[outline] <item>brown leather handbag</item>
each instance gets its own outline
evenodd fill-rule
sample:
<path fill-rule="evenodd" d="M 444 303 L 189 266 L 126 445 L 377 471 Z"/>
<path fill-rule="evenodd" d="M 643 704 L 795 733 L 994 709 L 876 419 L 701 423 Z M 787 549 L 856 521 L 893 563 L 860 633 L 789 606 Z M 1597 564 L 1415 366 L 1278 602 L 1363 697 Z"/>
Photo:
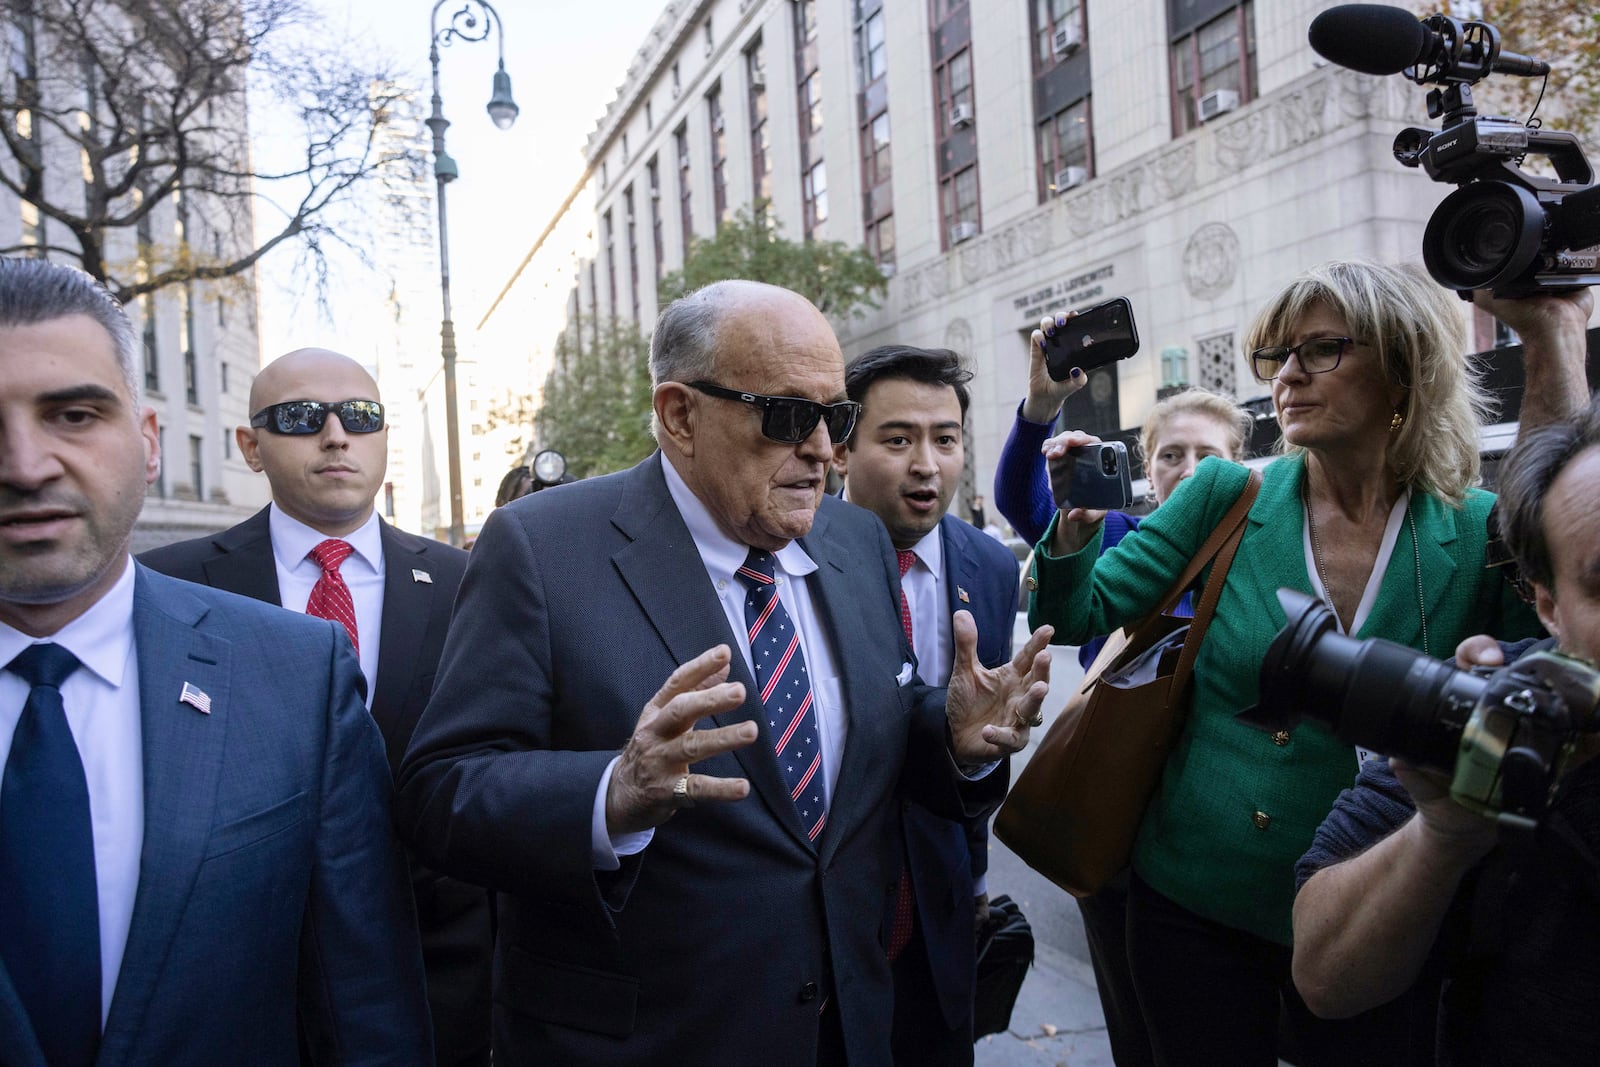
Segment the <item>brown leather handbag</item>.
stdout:
<path fill-rule="evenodd" d="M 1019 775 L 993 822 L 995 835 L 1030 866 L 1076 897 L 1090 896 L 1128 864 L 1142 818 L 1188 715 L 1191 671 L 1215 608 L 1261 481 L 1260 473 L 1252 471 L 1244 491 L 1157 606 L 1130 631 L 1122 628 L 1110 636 L 1073 698 L 1064 706 Z M 1208 564 L 1215 560 L 1191 620 L 1169 614 Z"/>

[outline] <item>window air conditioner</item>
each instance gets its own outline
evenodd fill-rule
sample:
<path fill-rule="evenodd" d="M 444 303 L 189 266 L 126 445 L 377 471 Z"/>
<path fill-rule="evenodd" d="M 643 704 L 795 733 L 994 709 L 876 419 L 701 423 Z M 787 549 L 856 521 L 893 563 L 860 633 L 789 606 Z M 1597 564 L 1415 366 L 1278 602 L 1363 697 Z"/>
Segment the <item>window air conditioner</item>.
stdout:
<path fill-rule="evenodd" d="M 1054 32 L 1052 39 L 1052 48 L 1055 56 L 1060 57 L 1069 55 L 1076 51 L 1081 45 L 1081 31 L 1077 21 L 1073 20 Z"/>
<path fill-rule="evenodd" d="M 765 71 L 754 71 L 750 74 L 749 81 L 750 88 L 758 90 L 766 88 Z"/>
<path fill-rule="evenodd" d="M 1198 120 L 1203 123 L 1237 108 L 1239 104 L 1239 92 L 1228 89 L 1219 89 L 1203 95 L 1197 103 Z"/>
<path fill-rule="evenodd" d="M 960 129 L 970 125 L 973 121 L 973 114 L 971 105 L 963 103 L 957 103 L 951 106 L 949 114 L 949 121 L 952 129 Z"/>
<path fill-rule="evenodd" d="M 725 117 L 719 113 L 712 121 L 711 126 L 713 132 L 720 133 L 724 131 L 725 127 Z"/>
<path fill-rule="evenodd" d="M 978 232 L 978 223 L 971 221 L 959 221 L 952 225 L 949 232 L 950 244 L 955 245 L 977 236 Z"/>
<path fill-rule="evenodd" d="M 1053 190 L 1058 194 L 1082 184 L 1087 178 L 1086 168 L 1079 166 L 1068 166 L 1055 172 L 1053 183 Z"/>

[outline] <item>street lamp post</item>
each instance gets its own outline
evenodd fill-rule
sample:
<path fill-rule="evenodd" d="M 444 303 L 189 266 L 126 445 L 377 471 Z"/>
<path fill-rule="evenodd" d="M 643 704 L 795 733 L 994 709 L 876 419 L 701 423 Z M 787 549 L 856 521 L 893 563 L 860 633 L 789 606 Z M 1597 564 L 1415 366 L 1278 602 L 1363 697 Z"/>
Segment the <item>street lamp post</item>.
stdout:
<path fill-rule="evenodd" d="M 450 499 L 450 544 L 460 546 L 464 540 L 463 497 L 455 369 L 457 355 L 451 305 L 446 198 L 446 185 L 460 176 L 456 163 L 445 150 L 445 132 L 451 123 L 443 116 L 439 73 L 440 45 L 448 46 L 455 41 L 474 42 L 486 40 L 491 31 L 498 31 L 499 65 L 493 78 L 492 95 L 486 108 L 497 129 L 506 130 L 515 122 L 519 109 L 512 97 L 509 74 L 505 71 L 503 23 L 497 11 L 485 0 L 436 0 L 430 19 L 430 60 L 432 71 L 432 112 L 426 123 L 432 133 L 437 191 L 442 305 L 441 346 L 444 372 Z M 438 14 L 444 5 L 461 1 L 462 5 L 442 29 L 438 24 Z"/>

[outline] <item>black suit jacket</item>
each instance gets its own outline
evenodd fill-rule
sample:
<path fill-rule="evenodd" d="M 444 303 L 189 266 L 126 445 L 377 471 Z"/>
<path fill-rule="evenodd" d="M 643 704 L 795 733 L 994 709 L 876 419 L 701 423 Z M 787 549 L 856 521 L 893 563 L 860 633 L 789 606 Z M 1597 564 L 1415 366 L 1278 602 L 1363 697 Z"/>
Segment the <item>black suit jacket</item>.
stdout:
<path fill-rule="evenodd" d="M 401 771 L 396 808 L 402 831 L 426 861 L 501 891 L 495 1051 L 497 1064 L 654 1065 L 678 1063 L 814 1067 L 823 1002 L 837 1013 L 852 1064 L 888 1063 L 891 998 L 885 918 L 900 862 L 896 795 L 903 784 L 931 807 L 974 816 L 1004 795 L 1004 772 L 974 784 L 959 779 L 948 752 L 942 692 L 917 682 L 896 609 L 897 570 L 886 533 L 874 515 L 828 497 L 801 545 L 819 566 L 809 582 L 839 670 L 849 729 L 825 827 L 815 844 L 808 839 L 775 758 L 757 688 L 738 653 L 730 675 L 747 686 L 745 705 L 709 720 L 722 726 L 753 719 L 761 735 L 749 747 L 695 763 L 695 772 L 749 779 L 753 792 L 742 801 L 680 810 L 617 872 L 594 871 L 590 823 L 602 775 L 634 730 L 641 710 L 676 667 L 716 644 L 734 644 L 733 634 L 684 521 L 668 494 L 659 453 L 627 472 L 541 491 L 493 512 L 474 549 L 435 690 Z"/>
<path fill-rule="evenodd" d="M 467 552 L 436 541 L 400 531 L 379 520 L 385 571 L 384 605 L 380 625 L 378 670 L 369 710 L 383 735 L 391 771 L 396 773 L 412 732 L 430 695 L 455 595 L 466 566 Z M 413 864 L 413 883 L 427 972 L 430 1007 L 433 1013 L 437 1062 L 442 1066 L 488 1063 L 492 942 L 491 902 L 488 892 Z M 282 605 L 270 535 L 268 507 L 245 521 L 220 533 L 154 549 L 139 556 L 141 563 L 170 576 Z"/>

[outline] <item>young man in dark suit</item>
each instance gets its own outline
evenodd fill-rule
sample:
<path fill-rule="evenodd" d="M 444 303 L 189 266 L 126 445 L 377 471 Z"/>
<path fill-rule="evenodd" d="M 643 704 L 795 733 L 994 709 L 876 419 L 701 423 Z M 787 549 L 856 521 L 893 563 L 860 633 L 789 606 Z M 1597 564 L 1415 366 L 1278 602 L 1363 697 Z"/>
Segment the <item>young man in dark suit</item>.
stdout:
<path fill-rule="evenodd" d="M 846 365 L 845 378 L 849 398 L 863 407 L 849 442 L 834 444 L 834 467 L 845 481 L 844 498 L 876 514 L 888 531 L 901 570 L 901 618 L 916 653 L 919 675 L 933 685 L 945 684 L 952 667 L 952 617 L 957 610 L 971 613 L 977 626 L 978 659 L 994 667 L 1010 658 L 1017 599 L 1018 563 L 1002 544 L 947 512 L 965 467 L 964 426 L 971 375 L 954 352 L 893 345 L 869 350 Z M 986 915 L 987 819 L 951 822 L 907 800 L 901 806 L 907 859 L 899 881 L 889 947 L 895 986 L 893 1047 L 895 1063 L 918 1067 L 972 1064 L 976 924 Z"/>
<path fill-rule="evenodd" d="M 847 437 L 857 409 L 845 396 L 842 353 L 827 321 L 803 296 L 743 280 L 713 284 L 668 306 L 657 325 L 650 350 L 658 453 L 626 472 L 547 489 L 493 511 L 471 556 L 435 691 L 403 764 L 397 797 L 401 830 L 428 862 L 499 890 L 500 958 L 496 996 L 496 1064 L 625 1067 L 679 1064 L 780 1067 L 889 1063 L 892 998 L 885 921 L 902 852 L 895 801 L 902 790 L 950 816 L 979 815 L 1005 792 L 1003 756 L 1024 746 L 1048 682 L 1047 629 L 997 671 L 978 666 L 971 620 L 958 615 L 949 692 L 921 684 L 898 617 L 894 553 L 878 520 L 823 493 L 833 438 Z"/>
<path fill-rule="evenodd" d="M 250 394 L 251 425 L 236 430 L 240 451 L 253 470 L 265 473 L 272 490 L 272 504 L 229 530 L 143 553 L 141 562 L 165 574 L 339 621 L 349 633 L 365 677 L 369 708 L 384 737 L 391 769 L 395 771 L 428 698 L 467 553 L 439 542 L 397 530 L 379 518 L 373 504 L 386 472 L 387 427 L 376 383 L 357 362 L 332 351 L 304 348 L 281 357 L 259 372 Z M 438 1063 L 443 1067 L 481 1067 L 489 1062 L 492 933 L 488 892 L 413 864 L 413 884 L 424 952 Z"/>
<path fill-rule="evenodd" d="M 8 1067 L 103 1067 L 297 1063 L 408 1067 L 431 1062 L 421 961 L 402 852 L 391 831 L 388 776 L 380 736 L 362 704 L 357 660 L 338 627 L 152 573 L 129 558 L 129 535 L 160 462 L 156 414 L 140 401 L 133 329 L 113 299 L 83 273 L 39 260 L 0 258 L 0 765 L 0 1061 Z"/>

